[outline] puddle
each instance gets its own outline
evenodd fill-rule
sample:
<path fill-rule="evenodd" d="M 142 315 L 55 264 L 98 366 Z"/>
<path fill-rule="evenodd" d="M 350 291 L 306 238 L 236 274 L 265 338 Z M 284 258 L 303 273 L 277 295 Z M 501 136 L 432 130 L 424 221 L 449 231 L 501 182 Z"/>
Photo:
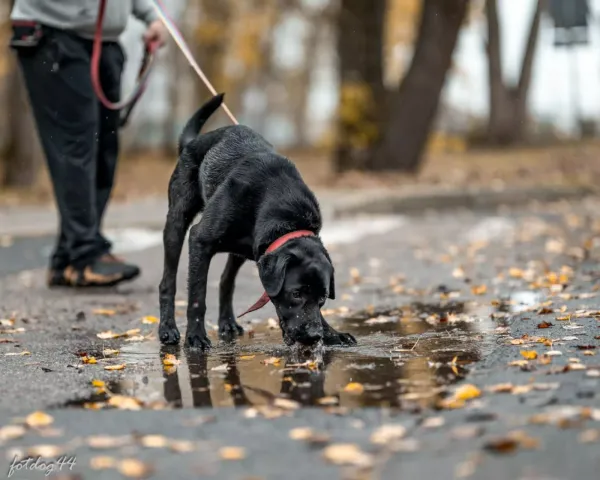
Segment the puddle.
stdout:
<path fill-rule="evenodd" d="M 215 332 L 211 332 L 214 348 L 207 354 L 188 351 L 180 347 L 162 347 L 154 341 L 122 345 L 119 362 L 128 364 L 122 379 L 106 385 L 112 393 L 133 396 L 147 403 L 168 404 L 172 407 L 222 407 L 269 404 L 277 397 L 291 398 L 304 406 L 335 405 L 352 408 L 372 406 L 386 406 L 400 408 L 426 408 L 434 405 L 445 386 L 463 378 L 472 364 L 484 356 L 489 345 L 487 333 L 493 328 L 489 309 L 454 301 L 440 306 L 415 303 L 394 309 L 357 312 L 343 316 L 339 314 L 328 317 L 336 328 L 353 333 L 359 341 L 359 346 L 347 348 L 319 349 L 313 352 L 297 352 L 283 347 L 279 329 L 270 328 L 266 320 L 245 323 L 246 334 L 233 345 L 218 344 Z M 68 407 L 82 407 L 87 402 L 103 402 L 101 395 L 68 403 Z M 168 354 L 175 355 L 180 362 L 176 367 L 163 367 L 163 358 Z M 358 392 L 348 392 L 343 388 L 351 382 L 360 384 Z"/>

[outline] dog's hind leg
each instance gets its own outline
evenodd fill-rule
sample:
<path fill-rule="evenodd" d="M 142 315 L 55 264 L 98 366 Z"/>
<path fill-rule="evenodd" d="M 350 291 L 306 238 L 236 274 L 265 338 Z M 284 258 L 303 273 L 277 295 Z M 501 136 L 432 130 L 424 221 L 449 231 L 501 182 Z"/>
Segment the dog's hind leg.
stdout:
<path fill-rule="evenodd" d="M 179 342 L 180 336 L 175 320 L 175 301 L 177 272 L 183 244 L 187 230 L 195 217 L 203 208 L 203 201 L 197 180 L 195 182 L 194 175 L 197 178 L 197 169 L 186 168 L 178 164 L 169 184 L 169 206 L 166 223 L 163 233 L 164 255 L 164 265 L 163 274 L 159 289 L 160 295 L 160 314 L 159 337 L 162 344 L 175 344 Z"/>
<path fill-rule="evenodd" d="M 235 287 L 235 280 L 238 273 L 245 260 L 244 258 L 233 254 L 229 254 L 228 259 L 220 280 L 219 293 L 219 314 L 218 325 L 220 338 L 226 341 L 232 341 L 235 337 L 243 334 L 243 329 L 236 321 L 236 317 L 233 310 L 233 295 Z"/>

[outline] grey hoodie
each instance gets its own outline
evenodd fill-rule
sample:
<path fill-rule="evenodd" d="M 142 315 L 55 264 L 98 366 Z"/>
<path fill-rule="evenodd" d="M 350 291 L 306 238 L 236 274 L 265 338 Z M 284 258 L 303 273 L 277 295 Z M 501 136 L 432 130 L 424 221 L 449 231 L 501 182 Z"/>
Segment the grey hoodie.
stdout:
<path fill-rule="evenodd" d="M 11 20 L 32 20 L 51 27 L 72 31 L 85 38 L 93 38 L 100 0 L 16 0 L 11 15 Z M 158 18 L 153 8 L 151 0 L 107 0 L 106 10 L 103 25 L 104 40 L 116 40 L 125 29 L 129 16 L 133 14 L 136 18 L 148 24 Z"/>

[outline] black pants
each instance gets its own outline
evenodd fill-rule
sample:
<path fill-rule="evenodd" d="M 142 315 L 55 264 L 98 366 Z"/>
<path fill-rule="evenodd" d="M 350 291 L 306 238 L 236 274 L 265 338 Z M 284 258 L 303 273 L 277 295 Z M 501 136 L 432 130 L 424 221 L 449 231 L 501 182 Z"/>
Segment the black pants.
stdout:
<path fill-rule="evenodd" d="M 51 260 L 51 269 L 62 269 L 69 265 L 82 268 L 110 250 L 111 244 L 101 235 L 101 223 L 112 190 L 118 154 L 118 134 L 119 112 L 106 109 L 98 100 L 93 90 L 90 73 L 92 42 L 68 32 L 47 29 L 42 44 L 33 50 L 17 50 L 39 134 L 49 169 L 60 217 L 60 228 L 56 247 Z M 124 57 L 122 47 L 117 42 L 104 42 L 100 69 L 102 86 L 107 97 L 112 101 L 119 101 Z"/>

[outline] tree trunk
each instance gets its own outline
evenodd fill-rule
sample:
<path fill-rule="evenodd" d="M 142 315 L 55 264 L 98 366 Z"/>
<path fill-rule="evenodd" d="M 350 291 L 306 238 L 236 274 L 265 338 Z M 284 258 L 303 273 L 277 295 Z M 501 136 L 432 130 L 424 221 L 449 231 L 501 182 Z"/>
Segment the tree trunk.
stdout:
<path fill-rule="evenodd" d="M 500 145 L 513 145 L 524 140 L 527 124 L 527 105 L 533 70 L 533 64 L 538 41 L 542 8 L 542 0 L 538 0 L 534 12 L 522 61 L 519 78 L 517 85 L 509 85 L 504 81 L 501 60 L 501 52 L 500 29 L 497 7 L 497 0 L 486 0 L 486 13 L 488 28 L 487 52 L 488 57 L 489 91 L 489 102 L 490 108 L 487 135 L 489 144 Z"/>
<path fill-rule="evenodd" d="M 338 16 L 338 43 L 340 87 L 336 157 L 335 162 L 338 171 L 368 168 L 380 140 L 385 101 L 385 92 L 383 82 L 383 58 L 384 24 L 387 2 L 383 0 L 371 2 L 363 0 L 341 0 Z"/>
<path fill-rule="evenodd" d="M 17 66 L 13 65 L 12 70 L 9 75 L 7 92 L 8 128 L 9 130 L 7 144 L 4 151 L 4 174 L 0 183 L 7 187 L 31 187 L 37 179 L 38 168 L 43 161 L 43 155 L 29 103 L 23 79 Z"/>
<path fill-rule="evenodd" d="M 415 48 L 411 64 L 398 90 L 391 98 L 391 108 L 386 126 L 384 138 L 378 155 L 374 157 L 371 170 L 399 170 L 414 172 L 418 169 L 438 107 L 440 97 L 452 59 L 459 32 L 469 6 L 469 0 L 424 0 L 422 8 L 420 25 Z"/>

